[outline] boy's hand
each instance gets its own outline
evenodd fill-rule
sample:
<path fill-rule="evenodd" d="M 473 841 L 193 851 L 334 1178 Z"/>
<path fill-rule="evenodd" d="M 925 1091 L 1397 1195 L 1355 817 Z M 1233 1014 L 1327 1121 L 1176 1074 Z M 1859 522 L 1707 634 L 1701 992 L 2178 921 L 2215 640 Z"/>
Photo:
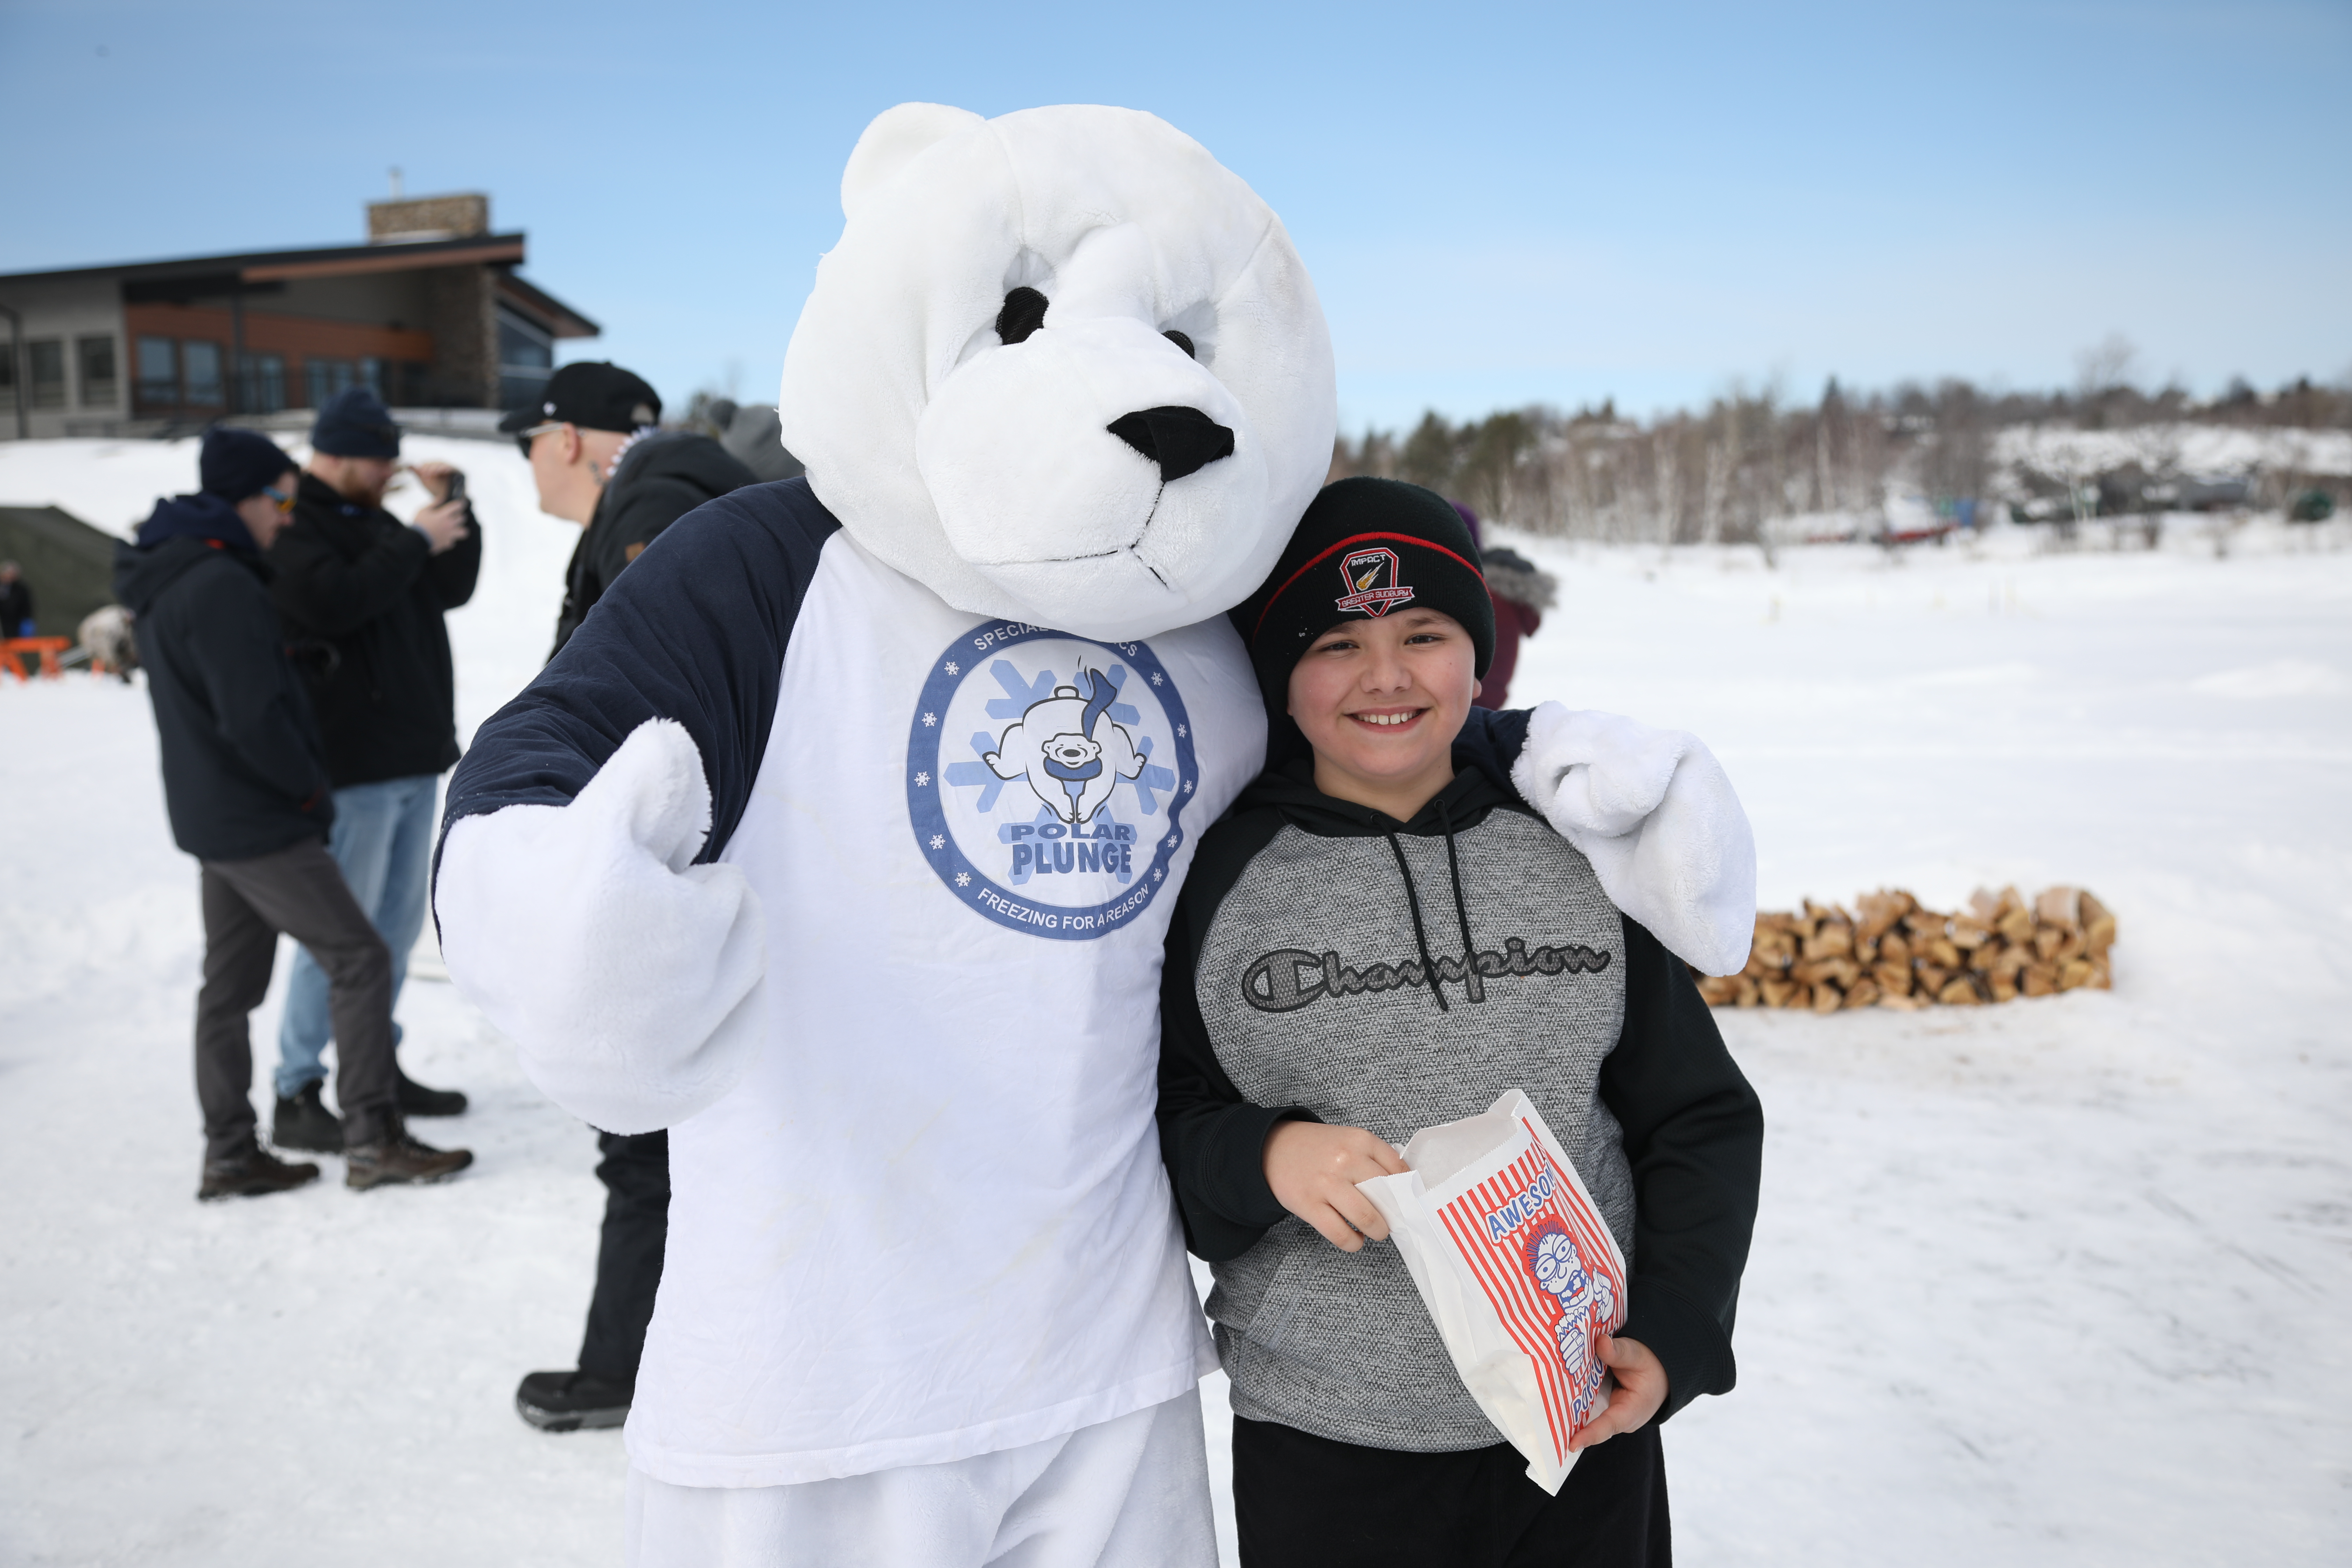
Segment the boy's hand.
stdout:
<path fill-rule="evenodd" d="M 1657 1357 L 1639 1342 L 1616 1336 L 1602 1337 L 1601 1357 L 1615 1376 L 1616 1383 L 1607 1408 L 1572 1437 L 1570 1450 L 1580 1452 L 1621 1433 L 1635 1432 L 1649 1422 L 1662 1406 L 1667 1392 L 1668 1378 Z"/>
<path fill-rule="evenodd" d="M 1264 1154 L 1264 1171 L 1275 1196 L 1287 1211 L 1306 1221 L 1339 1249 L 1360 1251 L 1366 1238 L 1385 1239 L 1390 1232 L 1377 1207 L 1355 1187 L 1358 1182 L 1405 1172 L 1408 1168 L 1391 1146 L 1367 1130 L 1298 1121 L 1279 1122 L 1267 1136 Z"/>

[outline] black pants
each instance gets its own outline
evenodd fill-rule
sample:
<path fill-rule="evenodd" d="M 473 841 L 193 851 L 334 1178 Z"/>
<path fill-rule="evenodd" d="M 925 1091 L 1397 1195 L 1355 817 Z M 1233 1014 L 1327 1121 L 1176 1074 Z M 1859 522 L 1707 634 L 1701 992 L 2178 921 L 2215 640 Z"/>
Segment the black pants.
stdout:
<path fill-rule="evenodd" d="M 1337 1442 L 1280 1425 L 1236 1417 L 1234 1426 L 1234 1489 L 1243 1568 L 1288 1568 L 1346 1563 L 1349 1568 L 1426 1568 L 1433 1563 L 1474 1568 L 1671 1568 L 1671 1542 L 1662 1449 L 1656 1425 L 1612 1438 L 1583 1453 L 1555 1498 L 1546 1495 L 1525 1473 L 1526 1460 L 1508 1444 L 1452 1453 L 1407 1453 Z"/>
<path fill-rule="evenodd" d="M 670 1191 L 667 1132 L 659 1131 L 641 1135 L 598 1134 L 603 1156 L 596 1172 L 608 1192 L 598 1258 L 596 1281 L 578 1363 L 579 1370 L 612 1383 L 635 1384 L 663 1265 Z"/>
<path fill-rule="evenodd" d="M 337 1096 L 348 1142 L 363 1144 L 387 1136 L 396 1118 L 389 952 L 320 839 L 308 839 L 282 850 L 249 859 L 201 862 L 200 895 L 206 945 L 195 1019 L 195 1076 L 210 1160 L 231 1157 L 254 1145 L 256 1117 L 250 1100 L 252 1068 L 248 1016 L 266 995 L 281 931 L 308 948 L 329 977 L 331 1016 L 338 1049 Z"/>

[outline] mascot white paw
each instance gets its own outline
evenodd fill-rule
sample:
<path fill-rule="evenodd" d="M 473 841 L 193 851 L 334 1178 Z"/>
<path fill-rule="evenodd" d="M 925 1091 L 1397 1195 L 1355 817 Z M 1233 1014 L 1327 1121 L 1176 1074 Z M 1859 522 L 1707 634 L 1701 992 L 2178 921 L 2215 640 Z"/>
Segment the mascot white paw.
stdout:
<path fill-rule="evenodd" d="M 711 827 L 710 795 L 695 745 L 677 723 L 654 719 L 639 726 L 568 806 L 521 805 L 457 821 L 445 842 L 437 882 L 442 949 L 453 980 L 517 1046 L 526 1072 L 549 1096 L 606 1131 L 638 1132 L 689 1116 L 727 1093 L 758 1043 L 765 935 L 759 900 L 736 866 L 691 864 Z"/>
<path fill-rule="evenodd" d="M 1710 975 L 1735 974 L 1746 964 L 1753 937 L 1757 860 L 1752 831 L 1729 779 L 1706 745 L 1688 732 L 1651 728 L 1622 716 L 1546 702 L 1535 710 L 1512 779 L 1523 797 L 1590 860 L 1612 901 L 1656 936 L 1667 949 Z"/>

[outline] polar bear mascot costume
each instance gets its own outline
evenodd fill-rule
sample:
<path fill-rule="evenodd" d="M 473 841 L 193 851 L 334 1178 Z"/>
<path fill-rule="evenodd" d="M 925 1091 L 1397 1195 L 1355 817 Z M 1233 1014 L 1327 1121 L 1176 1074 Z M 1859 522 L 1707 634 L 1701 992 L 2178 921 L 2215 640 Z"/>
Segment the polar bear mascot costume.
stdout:
<path fill-rule="evenodd" d="M 1158 978 L 1168 917 L 1198 837 L 1262 765 L 1266 723 L 1246 655 L 1223 614 L 1261 583 L 1324 477 L 1336 426 L 1332 351 L 1312 285 L 1275 214 L 1200 146 L 1150 114 L 1095 106 L 1035 109 L 994 119 L 916 103 L 884 112 L 857 142 L 841 184 L 846 227 L 824 262 L 784 360 L 782 435 L 808 474 L 712 500 L 660 536 L 526 692 L 482 727 L 452 784 L 435 896 L 447 967 L 556 1102 L 609 1131 L 670 1130 L 673 1194 L 664 1275 L 628 1427 L 630 1556 L 637 1563 L 1209 1563 L 1214 1561 L 1196 1381 L 1213 1366 L 1154 1131 Z M 1496 718 L 1487 733 L 1525 795 L 1586 848 L 1621 903 L 1677 951 L 1719 972 L 1745 962 L 1752 917 L 1753 846 L 1727 780 L 1696 741 L 1557 707 Z"/>

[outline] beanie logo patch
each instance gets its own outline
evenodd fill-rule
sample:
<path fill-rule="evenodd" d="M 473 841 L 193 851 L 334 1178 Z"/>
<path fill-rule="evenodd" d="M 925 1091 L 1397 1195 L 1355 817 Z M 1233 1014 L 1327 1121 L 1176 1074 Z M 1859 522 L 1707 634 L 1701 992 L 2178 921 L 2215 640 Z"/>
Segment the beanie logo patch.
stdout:
<path fill-rule="evenodd" d="M 1374 617 L 1383 616 L 1388 610 L 1414 598 L 1413 588 L 1401 583 L 1402 563 L 1396 552 L 1384 547 L 1357 551 L 1341 558 L 1340 571 L 1347 592 L 1335 601 L 1335 606 L 1342 612 L 1360 612 Z"/>

